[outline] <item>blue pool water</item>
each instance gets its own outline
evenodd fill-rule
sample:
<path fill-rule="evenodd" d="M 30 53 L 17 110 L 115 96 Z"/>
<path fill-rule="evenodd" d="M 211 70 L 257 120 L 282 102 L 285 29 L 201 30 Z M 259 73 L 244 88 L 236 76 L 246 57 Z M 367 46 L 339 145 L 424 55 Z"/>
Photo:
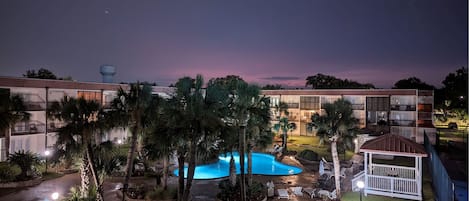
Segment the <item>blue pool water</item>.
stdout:
<path fill-rule="evenodd" d="M 275 160 L 274 156 L 268 154 L 258 153 L 252 153 L 252 170 L 253 174 L 264 175 L 292 175 L 301 173 L 303 170 L 297 167 L 284 164 L 279 162 Z M 212 179 L 221 178 L 229 176 L 229 164 L 231 157 L 230 153 L 219 155 L 219 161 L 215 163 L 211 164 L 202 165 L 196 166 L 195 172 L 194 179 Z M 233 152 L 233 156 L 235 160 L 236 168 L 236 173 L 240 175 L 239 155 L 237 152 Z M 245 157 L 245 171 L 247 174 L 247 154 Z M 184 168 L 185 177 L 187 177 L 187 167 Z M 178 168 L 174 172 L 175 175 L 178 176 Z"/>

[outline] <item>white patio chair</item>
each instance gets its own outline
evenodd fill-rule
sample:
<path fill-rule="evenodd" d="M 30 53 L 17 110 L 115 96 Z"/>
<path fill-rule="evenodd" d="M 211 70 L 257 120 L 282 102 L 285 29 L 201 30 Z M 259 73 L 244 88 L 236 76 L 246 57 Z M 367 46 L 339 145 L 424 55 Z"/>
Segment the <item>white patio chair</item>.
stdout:
<path fill-rule="evenodd" d="M 287 189 L 277 189 L 278 195 L 279 193 L 278 199 L 284 198 L 289 199 L 290 199 L 290 197 Z"/>
<path fill-rule="evenodd" d="M 299 187 L 290 187 L 290 188 L 294 195 L 295 194 L 297 196 L 303 196 L 302 187 L 298 186 Z"/>

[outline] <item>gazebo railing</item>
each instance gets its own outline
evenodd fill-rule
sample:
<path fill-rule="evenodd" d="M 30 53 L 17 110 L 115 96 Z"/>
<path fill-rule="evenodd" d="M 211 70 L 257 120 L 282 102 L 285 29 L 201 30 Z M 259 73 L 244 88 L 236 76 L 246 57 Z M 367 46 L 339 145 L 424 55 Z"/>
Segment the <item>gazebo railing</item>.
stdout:
<path fill-rule="evenodd" d="M 368 188 L 366 189 L 373 190 L 383 191 L 391 193 L 397 193 L 413 195 L 418 195 L 418 193 L 417 182 L 413 179 L 402 178 L 385 176 L 372 175 L 368 175 Z"/>
<path fill-rule="evenodd" d="M 411 179 L 415 179 L 415 168 L 411 167 L 407 167 L 391 165 L 377 164 L 373 164 L 372 176 L 373 175 L 382 176 L 389 176 L 394 177 Z"/>

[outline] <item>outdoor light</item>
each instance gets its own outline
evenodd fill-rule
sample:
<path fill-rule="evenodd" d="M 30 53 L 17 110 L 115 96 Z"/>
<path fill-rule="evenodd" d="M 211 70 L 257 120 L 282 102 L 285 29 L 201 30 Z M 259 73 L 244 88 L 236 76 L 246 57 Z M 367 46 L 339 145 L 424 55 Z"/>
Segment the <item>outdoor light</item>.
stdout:
<path fill-rule="evenodd" d="M 51 196 L 52 200 L 57 200 L 59 197 L 59 193 L 58 192 L 54 192 L 54 194 L 53 192 Z"/>
<path fill-rule="evenodd" d="M 118 144 L 122 144 L 122 140 L 120 139 L 118 139 L 117 142 Z"/>
<path fill-rule="evenodd" d="M 362 181 L 358 181 L 356 184 L 359 189 L 360 189 L 360 201 L 362 201 L 362 197 L 364 185 L 364 182 Z"/>
<path fill-rule="evenodd" d="M 47 173 L 48 165 L 48 161 L 47 161 L 49 154 L 50 156 L 50 151 L 49 150 L 45 150 L 44 154 L 45 156 L 45 173 Z"/>

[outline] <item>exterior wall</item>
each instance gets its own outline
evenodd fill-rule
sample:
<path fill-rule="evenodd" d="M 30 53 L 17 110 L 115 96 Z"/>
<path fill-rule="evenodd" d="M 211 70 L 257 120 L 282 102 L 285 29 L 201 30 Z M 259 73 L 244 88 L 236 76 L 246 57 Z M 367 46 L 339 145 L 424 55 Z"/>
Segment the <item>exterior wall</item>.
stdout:
<path fill-rule="evenodd" d="M 435 143 L 435 138 L 436 130 L 433 126 L 432 118 L 433 104 L 433 93 L 430 91 L 426 91 L 406 89 L 384 89 L 386 90 L 366 89 L 347 89 L 343 90 L 265 90 L 261 92 L 271 98 L 272 115 L 277 116 L 274 106 L 280 102 L 285 102 L 289 107 L 289 111 L 294 113 L 290 115 L 289 120 L 297 124 L 297 129 L 290 133 L 294 135 L 304 135 L 308 136 L 315 135 L 315 131 L 311 132 L 306 129 L 306 125 L 311 121 L 310 116 L 315 113 L 322 114 L 324 103 L 331 103 L 342 97 L 352 103 L 353 113 L 354 117 L 359 120 L 359 128 L 363 128 L 380 133 L 394 133 L 402 135 L 419 143 L 423 143 L 423 130 Z M 277 123 L 273 117 L 274 121 L 271 123 Z"/>
<path fill-rule="evenodd" d="M 297 128 L 287 134 L 292 135 L 302 135 L 313 136 L 315 132 L 308 131 L 307 124 L 311 121 L 310 116 L 315 113 L 323 114 L 323 104 L 330 103 L 342 97 L 351 102 L 354 116 L 359 119 L 359 127 L 373 129 L 377 127 L 378 116 L 374 107 L 378 107 L 370 104 L 370 100 L 384 98 L 388 100 L 387 104 L 384 117 L 388 121 L 383 130 L 403 135 L 420 143 L 423 143 L 423 132 L 427 133 L 434 143 L 436 131 L 433 127 L 432 117 L 433 105 L 433 95 L 432 91 L 404 90 L 397 89 L 389 90 L 372 90 L 353 89 L 349 90 L 265 90 L 261 93 L 271 98 L 271 110 L 274 124 L 279 115 L 276 111 L 275 106 L 284 101 L 289 107 L 289 121 L 295 123 Z M 75 97 L 82 96 L 100 101 L 105 108 L 109 108 L 111 100 L 116 97 L 118 88 L 128 89 L 127 85 L 79 82 L 55 80 L 44 80 L 20 78 L 0 77 L 0 88 L 8 89 L 11 93 L 23 96 L 31 117 L 28 122 L 21 122 L 14 126 L 8 134 L 12 136 L 9 145 L 11 153 L 23 148 L 40 154 L 48 147 L 52 147 L 55 143 L 57 138 L 56 133 L 57 129 L 64 125 L 61 121 L 46 119 L 46 108 L 52 101 L 60 101 L 64 96 Z M 126 138 L 129 132 L 124 129 L 115 129 L 104 134 L 101 140 L 109 140 L 113 141 Z M 171 87 L 153 87 L 153 93 L 166 97 L 174 91 Z M 0 150 L 4 150 L 4 140 L 0 137 Z M 1 151 L 0 156 L 5 153 Z M 5 160 L 1 156 L 0 160 Z"/>
<path fill-rule="evenodd" d="M 27 111 L 31 115 L 29 120 L 24 122 L 19 122 L 13 126 L 7 134 L 10 136 L 9 145 L 9 152 L 13 153 L 20 150 L 30 151 L 41 154 L 48 148 L 53 147 L 57 139 L 57 130 L 65 124 L 59 121 L 46 118 L 46 109 L 52 102 L 61 100 L 64 96 L 76 98 L 81 96 L 87 99 L 97 100 L 105 106 L 109 106 L 110 102 L 117 94 L 117 89 L 122 88 L 127 89 L 127 85 L 76 82 L 56 80 L 46 80 L 19 78 L 14 78 L 0 77 L 0 88 L 9 90 L 11 95 L 20 95 L 23 99 L 25 103 Z M 110 140 L 114 141 L 127 138 L 128 134 L 127 130 L 123 129 L 115 129 L 104 134 L 101 140 Z M 6 142 L 5 138 L 0 138 L 0 161 L 6 160 Z"/>

